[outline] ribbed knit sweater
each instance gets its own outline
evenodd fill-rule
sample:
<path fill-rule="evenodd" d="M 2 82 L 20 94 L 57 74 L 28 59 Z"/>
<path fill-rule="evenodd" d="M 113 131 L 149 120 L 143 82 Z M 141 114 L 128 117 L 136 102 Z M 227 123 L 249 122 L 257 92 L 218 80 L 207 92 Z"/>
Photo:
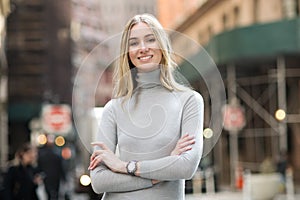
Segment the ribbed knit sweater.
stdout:
<path fill-rule="evenodd" d="M 103 141 L 114 153 L 118 148 L 121 161 L 137 160 L 140 164 L 140 177 L 113 172 L 103 164 L 91 171 L 92 185 L 95 192 L 100 193 L 104 192 L 103 200 L 136 200 L 140 199 L 147 200 L 184 200 L 184 179 L 191 179 L 198 167 L 202 155 L 203 143 L 203 138 L 202 134 L 203 126 L 203 100 L 200 94 L 192 90 L 188 89 L 181 91 L 170 91 L 163 87 L 160 81 L 160 69 L 145 73 L 138 73 L 136 78 L 137 86 L 131 98 L 122 104 L 122 98 L 113 99 L 105 105 L 97 136 L 97 141 Z M 187 133 L 191 135 L 195 135 L 196 142 L 193 144 L 192 149 L 178 156 L 170 156 L 171 153 L 180 137 Z M 160 183 L 153 185 L 150 179 L 160 180 Z"/>

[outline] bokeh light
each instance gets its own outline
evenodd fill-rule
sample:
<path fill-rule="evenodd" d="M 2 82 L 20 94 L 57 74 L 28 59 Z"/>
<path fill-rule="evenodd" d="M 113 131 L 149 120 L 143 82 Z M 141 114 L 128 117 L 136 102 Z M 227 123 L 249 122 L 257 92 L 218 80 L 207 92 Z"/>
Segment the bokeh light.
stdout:
<path fill-rule="evenodd" d="M 38 134 L 37 141 L 39 145 L 45 145 L 47 142 L 47 136 L 44 134 L 40 134 L 39 136 Z"/>
<path fill-rule="evenodd" d="M 64 137 L 60 136 L 58 136 L 57 138 L 56 136 L 55 143 L 57 146 L 63 146 L 65 144 L 65 140 Z"/>
<path fill-rule="evenodd" d="M 282 109 L 278 109 L 275 113 L 275 118 L 280 121 L 284 120 L 286 117 L 286 112 Z"/>
<path fill-rule="evenodd" d="M 61 156 L 66 160 L 70 159 L 72 156 L 72 152 L 70 148 L 68 147 L 64 147 L 61 152 Z"/>
<path fill-rule="evenodd" d="M 203 134 L 204 137 L 208 139 L 212 137 L 213 135 L 213 130 L 209 128 L 205 128 L 207 129 L 204 129 Z"/>
<path fill-rule="evenodd" d="M 80 184 L 82 184 L 84 186 L 88 186 L 91 182 L 91 178 L 87 175 L 82 175 L 80 178 Z"/>

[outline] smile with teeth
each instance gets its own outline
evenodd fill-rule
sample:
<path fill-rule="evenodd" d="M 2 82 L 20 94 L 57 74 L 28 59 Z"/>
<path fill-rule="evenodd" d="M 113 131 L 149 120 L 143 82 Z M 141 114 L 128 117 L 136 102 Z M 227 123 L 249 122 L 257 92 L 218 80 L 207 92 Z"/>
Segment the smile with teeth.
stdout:
<path fill-rule="evenodd" d="M 146 61 L 152 58 L 154 56 L 150 55 L 148 56 L 142 56 L 138 58 L 139 60 Z"/>

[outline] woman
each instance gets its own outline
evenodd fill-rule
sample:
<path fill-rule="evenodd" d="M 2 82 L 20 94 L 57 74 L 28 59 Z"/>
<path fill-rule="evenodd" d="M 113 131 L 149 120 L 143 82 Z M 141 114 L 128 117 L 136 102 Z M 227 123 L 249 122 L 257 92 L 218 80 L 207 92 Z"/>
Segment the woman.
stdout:
<path fill-rule="evenodd" d="M 146 200 L 161 199 L 180 200 L 184 199 L 184 179 L 190 179 L 197 169 L 201 158 L 203 145 L 202 133 L 203 125 L 203 100 L 201 95 L 176 83 L 172 73 L 176 66 L 171 57 L 171 46 L 167 35 L 158 21 L 152 15 L 144 14 L 133 17 L 127 24 L 123 33 L 121 43 L 121 50 L 118 65 L 115 70 L 115 97 L 105 105 L 99 131 L 97 138 L 99 142 L 92 144 L 97 147 L 91 157 L 89 169 L 91 170 L 92 186 L 95 192 L 100 193 L 105 192 L 103 199 L 108 200 L 131 199 L 142 199 Z M 117 144 L 119 151 L 119 158 L 115 154 Z"/>
<path fill-rule="evenodd" d="M 36 172 L 38 172 L 34 166 L 36 161 L 37 155 L 36 148 L 27 143 L 19 148 L 16 153 L 17 164 L 9 167 L 8 171 L 5 176 L 4 181 L 4 200 L 37 200 L 38 198 L 36 191 L 38 184 L 42 183 L 42 177 Z"/>

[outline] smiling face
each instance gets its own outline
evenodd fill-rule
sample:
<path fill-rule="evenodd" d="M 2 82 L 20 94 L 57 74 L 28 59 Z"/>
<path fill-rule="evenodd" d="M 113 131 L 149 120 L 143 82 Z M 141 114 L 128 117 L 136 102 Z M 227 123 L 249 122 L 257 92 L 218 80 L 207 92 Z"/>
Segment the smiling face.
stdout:
<path fill-rule="evenodd" d="M 159 65 L 162 59 L 162 52 L 160 48 L 160 46 L 153 32 L 149 26 L 146 23 L 140 22 L 135 25 L 132 28 L 130 32 L 128 44 L 129 48 L 129 57 L 133 65 L 137 68 L 139 72 L 147 72 L 152 71 L 159 68 Z"/>

